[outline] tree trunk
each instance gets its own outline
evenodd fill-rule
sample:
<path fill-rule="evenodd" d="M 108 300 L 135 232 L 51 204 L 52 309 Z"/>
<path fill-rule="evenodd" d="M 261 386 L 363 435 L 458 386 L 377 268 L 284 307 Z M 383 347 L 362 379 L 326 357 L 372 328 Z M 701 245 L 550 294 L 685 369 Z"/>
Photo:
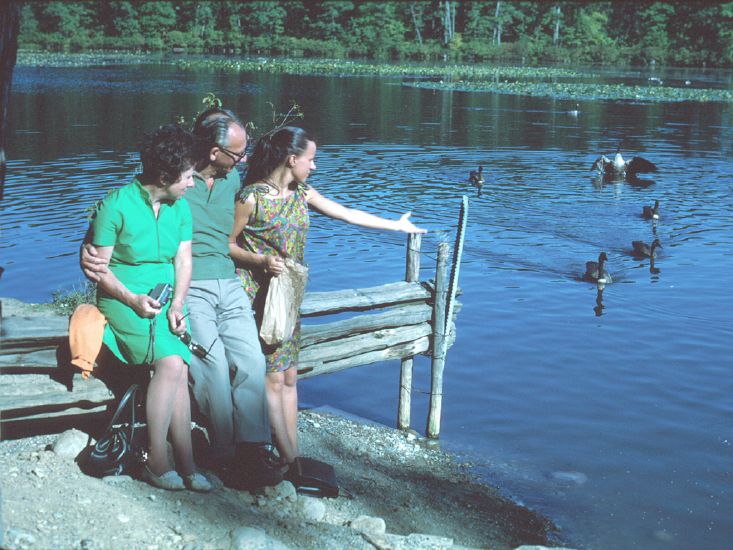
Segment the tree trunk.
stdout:
<path fill-rule="evenodd" d="M 496 3 L 495 18 L 494 37 L 496 45 L 501 46 L 501 41 L 502 27 L 500 19 L 499 20 L 500 15 L 501 1 L 497 1 Z"/>
<path fill-rule="evenodd" d="M 6 168 L 5 147 L 7 127 L 7 115 L 13 68 L 16 62 L 17 52 L 17 40 L 19 32 L 20 14 L 20 5 L 14 0 L 7 1 L 0 3 L 0 201 L 3 197 Z"/>
<path fill-rule="evenodd" d="M 445 0 L 443 4 L 444 6 L 443 22 L 444 36 L 444 44 L 447 45 L 450 41 L 452 37 L 451 35 L 450 22 L 450 0 Z"/>
<path fill-rule="evenodd" d="M 556 14 L 556 19 L 554 31 L 553 36 L 553 45 L 557 46 L 559 43 L 560 30 L 561 8 L 560 4 L 557 4 L 555 8 Z"/>
<path fill-rule="evenodd" d="M 418 23 L 414 8 L 414 2 L 410 4 L 410 10 L 415 30 L 418 41 L 421 47 L 423 46 L 423 42 L 421 32 Z"/>

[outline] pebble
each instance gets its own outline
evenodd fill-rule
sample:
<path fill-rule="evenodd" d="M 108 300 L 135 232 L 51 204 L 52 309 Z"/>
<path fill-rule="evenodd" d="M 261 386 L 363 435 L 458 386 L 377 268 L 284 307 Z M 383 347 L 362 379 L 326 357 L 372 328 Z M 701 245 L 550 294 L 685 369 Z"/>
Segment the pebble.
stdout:
<path fill-rule="evenodd" d="M 351 521 L 350 525 L 355 530 L 370 535 L 383 535 L 386 531 L 386 524 L 384 519 L 365 515 L 362 515 Z"/>
<path fill-rule="evenodd" d="M 123 514 L 119 514 L 117 517 L 118 521 L 119 521 L 122 523 L 128 523 L 130 520 L 129 516 L 127 516 Z"/>

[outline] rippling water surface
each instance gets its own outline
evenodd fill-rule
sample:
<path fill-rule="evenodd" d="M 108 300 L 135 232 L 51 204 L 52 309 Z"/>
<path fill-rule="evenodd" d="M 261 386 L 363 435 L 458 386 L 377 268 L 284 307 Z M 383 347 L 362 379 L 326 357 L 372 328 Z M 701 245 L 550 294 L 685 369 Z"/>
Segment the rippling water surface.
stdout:
<path fill-rule="evenodd" d="M 581 548 L 723 549 L 733 540 L 733 429 L 732 324 L 730 288 L 733 257 L 730 106 L 720 104 L 584 102 L 577 118 L 562 113 L 574 105 L 542 99 L 472 93 L 445 93 L 402 88 L 395 79 L 305 77 L 177 71 L 166 67 L 137 67 L 82 69 L 17 69 L 10 111 L 9 173 L 2 210 L 0 295 L 35 301 L 48 300 L 52 291 L 81 281 L 75 258 L 86 224 L 86 209 L 110 189 L 128 181 L 137 164 L 135 149 L 141 133 L 176 116 L 197 112 L 202 95 L 215 90 L 227 104 L 266 127 L 270 116 L 267 100 L 283 106 L 295 98 L 307 113 L 303 123 L 319 140 L 318 169 L 310 182 L 322 192 L 347 204 L 393 217 L 412 209 L 414 221 L 430 230 L 423 240 L 422 279 L 431 278 L 438 242 L 452 240 L 461 194 L 470 194 L 469 221 L 460 283 L 463 293 L 457 340 L 447 357 L 441 439 L 445 446 L 482 461 L 480 472 L 514 498 L 554 519 L 566 540 Z M 403 276 L 405 240 L 401 235 L 362 230 L 313 215 L 307 254 L 313 291 L 368 286 L 399 280 Z M 396 418 L 399 363 L 393 362 L 304 381 L 300 396 L 305 403 L 331 405 L 393 425 Z M 599 184 L 588 170 L 599 153 L 612 154 L 621 141 L 623 154 L 645 156 L 661 169 L 640 183 Z M 429 361 L 416 360 L 413 427 L 423 431 L 429 384 Z M 602 290 L 580 280 L 586 262 L 606 250 L 614 283 Z M 652 241 L 656 236 L 663 244 L 655 272 L 629 254 L 632 240 Z M 488 172 L 481 197 L 465 180 L 479 164 Z M 661 219 L 655 224 L 641 219 L 641 209 L 657 199 L 661 202 Z M 731 74 L 707 71 L 698 80 L 730 87 Z"/>

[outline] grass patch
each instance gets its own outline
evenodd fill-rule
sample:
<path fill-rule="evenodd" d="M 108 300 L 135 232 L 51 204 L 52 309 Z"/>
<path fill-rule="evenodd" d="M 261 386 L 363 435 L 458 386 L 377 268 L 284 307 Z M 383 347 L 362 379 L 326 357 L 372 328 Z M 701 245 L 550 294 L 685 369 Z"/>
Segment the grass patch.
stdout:
<path fill-rule="evenodd" d="M 58 289 L 52 293 L 51 307 L 58 315 L 71 315 L 78 305 L 89 303 L 93 304 L 96 303 L 96 284 L 87 281 L 78 286 L 75 286 L 70 289 Z"/>

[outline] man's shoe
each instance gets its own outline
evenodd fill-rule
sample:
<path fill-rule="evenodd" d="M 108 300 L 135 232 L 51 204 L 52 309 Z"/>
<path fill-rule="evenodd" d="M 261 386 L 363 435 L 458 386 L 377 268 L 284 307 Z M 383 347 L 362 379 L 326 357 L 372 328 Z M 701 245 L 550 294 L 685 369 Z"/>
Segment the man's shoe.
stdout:
<path fill-rule="evenodd" d="M 264 445 L 248 443 L 238 444 L 236 455 L 229 472 L 229 485 L 238 489 L 253 491 L 264 487 L 278 485 L 283 479 L 280 468 L 274 467 L 268 459 L 268 452 Z"/>

